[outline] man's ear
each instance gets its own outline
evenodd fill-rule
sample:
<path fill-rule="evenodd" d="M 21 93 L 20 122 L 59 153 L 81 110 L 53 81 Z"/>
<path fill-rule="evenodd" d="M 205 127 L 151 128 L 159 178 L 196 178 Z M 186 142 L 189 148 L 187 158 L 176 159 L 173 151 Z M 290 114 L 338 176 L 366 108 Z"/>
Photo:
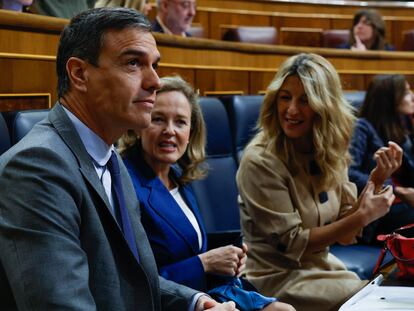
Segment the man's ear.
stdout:
<path fill-rule="evenodd" d="M 160 3 L 160 9 L 162 12 L 166 12 L 168 9 L 168 1 L 166 0 L 161 0 Z"/>
<path fill-rule="evenodd" d="M 70 82 L 70 84 L 71 88 L 76 89 L 81 92 L 86 92 L 87 90 L 87 65 L 86 61 L 76 57 L 70 57 L 66 64 L 66 68 Z"/>

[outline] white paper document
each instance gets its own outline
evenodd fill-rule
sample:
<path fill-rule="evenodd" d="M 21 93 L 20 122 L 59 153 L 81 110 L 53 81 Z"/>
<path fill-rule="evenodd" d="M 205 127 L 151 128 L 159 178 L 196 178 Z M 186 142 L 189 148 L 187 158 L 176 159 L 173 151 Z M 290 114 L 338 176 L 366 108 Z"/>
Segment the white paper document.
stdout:
<path fill-rule="evenodd" d="M 382 275 L 380 275 L 348 300 L 338 311 L 356 311 L 391 310 L 395 311 L 406 310 L 414 310 L 414 287 L 386 286 L 379 286 L 383 279 Z"/>

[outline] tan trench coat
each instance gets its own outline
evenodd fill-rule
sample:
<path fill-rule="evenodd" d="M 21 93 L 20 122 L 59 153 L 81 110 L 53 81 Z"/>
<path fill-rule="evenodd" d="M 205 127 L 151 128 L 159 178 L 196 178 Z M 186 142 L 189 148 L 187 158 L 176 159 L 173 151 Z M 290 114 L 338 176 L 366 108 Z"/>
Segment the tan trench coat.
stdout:
<path fill-rule="evenodd" d="M 328 224 L 343 216 L 356 200 L 356 186 L 349 181 L 344 171 L 344 181 L 340 187 L 327 192 L 328 201 L 321 203 L 320 194 L 323 190 L 317 188 L 316 176 L 312 176 L 304 170 L 293 176 L 271 148 L 264 142 L 263 135 L 259 134 L 245 150 L 237 176 L 240 198 L 240 211 L 242 230 L 249 248 L 246 270 L 248 279 L 265 295 L 277 297 L 282 301 L 290 303 L 299 311 L 311 311 L 337 310 L 344 301 L 367 283 L 360 280 L 355 273 L 347 271 L 342 262 L 329 252 L 329 248 L 317 253 L 306 252 L 310 228 Z M 301 160 L 309 162 L 310 158 Z"/>

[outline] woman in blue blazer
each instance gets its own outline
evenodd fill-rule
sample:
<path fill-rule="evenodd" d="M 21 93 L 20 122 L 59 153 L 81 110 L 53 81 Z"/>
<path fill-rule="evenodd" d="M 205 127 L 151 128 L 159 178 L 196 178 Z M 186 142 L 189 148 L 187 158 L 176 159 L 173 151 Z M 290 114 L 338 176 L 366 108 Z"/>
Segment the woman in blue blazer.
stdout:
<path fill-rule="evenodd" d="M 137 135 L 131 132 L 124 136 L 119 146 L 132 179 L 137 196 L 141 204 L 141 212 L 142 222 L 147 233 L 161 275 L 165 278 L 199 290 L 206 291 L 218 301 L 234 300 L 240 310 L 295 310 L 292 306 L 279 302 L 274 298 L 267 298 L 255 292 L 249 292 L 240 287 L 229 285 L 229 280 L 240 275 L 244 269 L 247 249 L 244 243 L 241 248 L 231 245 L 225 246 L 207 251 L 206 233 L 194 195 L 189 185 L 191 181 L 202 177 L 205 173 L 202 164 L 204 160 L 205 130 L 201 110 L 197 102 L 197 96 L 191 86 L 179 77 L 161 78 L 162 86 L 158 92 L 152 113 L 150 126 Z M 207 275 L 218 275 L 223 277 L 219 288 L 211 288 Z"/>
<path fill-rule="evenodd" d="M 403 161 L 400 169 L 391 176 L 384 184 L 393 186 L 396 199 L 388 214 L 366 227 L 363 233 L 363 240 L 368 243 L 375 242 L 376 236 L 382 233 L 388 233 L 404 225 L 414 222 L 414 155 L 412 119 L 414 112 L 414 99 L 408 83 L 403 75 L 383 75 L 375 77 L 368 87 L 365 99 L 358 116 L 350 146 L 350 153 L 352 157 L 352 162 L 349 169 L 349 179 L 357 185 L 360 194 L 369 178 L 369 174 L 376 164 L 374 157 L 375 152 L 390 141 L 394 141 L 403 148 Z"/>

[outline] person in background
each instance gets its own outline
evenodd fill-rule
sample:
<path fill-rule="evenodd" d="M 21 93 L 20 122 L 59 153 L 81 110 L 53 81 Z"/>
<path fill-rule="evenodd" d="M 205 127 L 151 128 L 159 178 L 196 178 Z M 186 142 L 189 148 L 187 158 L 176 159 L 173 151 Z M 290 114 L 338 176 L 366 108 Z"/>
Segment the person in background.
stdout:
<path fill-rule="evenodd" d="M 369 85 L 364 101 L 359 113 L 359 118 L 356 124 L 350 146 L 350 152 L 352 160 L 349 170 L 349 179 L 357 185 L 360 194 L 363 190 L 365 185 L 369 179 L 370 172 L 375 166 L 375 161 L 373 157 L 377 149 L 386 146 L 389 141 L 393 141 L 399 144 L 403 150 L 402 167 L 384 182 L 394 187 L 394 193 L 397 197 L 388 214 L 367 226 L 364 230 L 362 240 L 367 243 L 374 243 L 378 234 L 389 233 L 402 226 L 414 222 L 414 154 L 412 117 L 414 113 L 414 103 L 413 94 L 407 81 L 402 74 L 376 76 Z"/>
<path fill-rule="evenodd" d="M 97 0 L 95 4 L 95 8 L 102 7 L 123 7 L 132 8 L 137 10 L 141 12 L 145 15 L 147 16 L 151 10 L 152 8 L 151 4 L 146 0 Z"/>
<path fill-rule="evenodd" d="M 88 9 L 94 7 L 95 0 L 35 0 L 33 4 L 30 8 L 33 12 L 38 14 L 57 17 L 63 18 L 70 19 L 79 13 Z"/>
<path fill-rule="evenodd" d="M 157 15 L 155 20 L 152 25 L 152 31 L 181 36 L 187 37 L 191 35 L 187 31 L 191 25 L 196 12 L 196 0 L 157 0 Z"/>
<path fill-rule="evenodd" d="M 335 243 L 348 244 L 355 242 L 355 238 L 362 228 L 387 213 L 395 197 L 391 188 L 382 189 L 383 182 L 401 165 L 402 149 L 393 142 L 374 153 L 377 163 L 361 196 L 357 199 L 355 185 L 348 180 L 347 169 L 350 157 L 348 152 L 354 121 L 352 108 L 344 98 L 339 77 L 334 67 L 324 58 L 315 54 L 300 54 L 288 58 L 280 67 L 275 77 L 268 87 L 261 110 L 258 124 L 260 131 L 245 149 L 236 177 L 240 196 L 239 200 L 242 231 L 249 249 L 249 256 L 246 263 L 247 278 L 265 295 L 277 297 L 302 311 L 328 311 L 338 310 L 339 306 L 368 282 L 361 280 L 354 272 L 348 271 L 342 262 L 329 252 L 329 246 Z"/>
<path fill-rule="evenodd" d="M 190 186 L 191 181 L 201 178 L 206 174 L 203 165 L 205 154 L 205 130 L 203 117 L 193 88 L 179 77 L 163 77 L 161 81 L 161 87 L 157 92 L 156 101 L 151 116 L 151 126 L 139 132 L 139 138 L 132 130 L 120 140 L 121 154 L 132 178 L 135 190 L 141 205 L 142 222 L 146 231 L 158 265 L 160 275 L 168 279 L 201 291 L 205 291 L 219 301 L 233 300 L 240 310 L 292 311 L 294 308 L 275 299 L 261 296 L 257 292 L 244 290 L 240 279 L 234 278 L 243 272 L 247 248 L 243 242 L 239 247 L 230 245 L 208 250 L 205 229 L 193 192 Z M 216 276 L 214 284 L 210 283 L 212 275 Z"/>
<path fill-rule="evenodd" d="M 385 23 L 380 13 L 374 9 L 362 9 L 357 12 L 354 17 L 351 29 L 350 28 L 349 42 L 339 46 L 339 48 L 350 49 L 355 51 L 378 50 L 386 50 L 391 51 L 396 49 L 385 42 Z"/>
<path fill-rule="evenodd" d="M 54 311 L 67 310 L 162 311 L 236 310 L 233 302 L 221 304 L 202 293 L 159 277 L 155 260 L 140 218 L 139 206 L 130 177 L 113 145 L 123 133 L 132 128 L 138 131 L 150 125 L 155 92 L 161 86 L 156 70 L 160 57 L 155 40 L 150 31 L 150 24 L 143 14 L 132 9 L 120 8 L 99 8 L 85 11 L 74 17 L 62 32 L 57 53 L 58 93 L 59 99 L 46 118 L 35 126 L 26 136 L 0 157 L 0 298 L 2 310 L 41 310 Z"/>
<path fill-rule="evenodd" d="M 23 6 L 28 6 L 32 4 L 33 0 L 0 0 L 0 9 L 17 11 L 21 12 L 23 10 Z"/>

